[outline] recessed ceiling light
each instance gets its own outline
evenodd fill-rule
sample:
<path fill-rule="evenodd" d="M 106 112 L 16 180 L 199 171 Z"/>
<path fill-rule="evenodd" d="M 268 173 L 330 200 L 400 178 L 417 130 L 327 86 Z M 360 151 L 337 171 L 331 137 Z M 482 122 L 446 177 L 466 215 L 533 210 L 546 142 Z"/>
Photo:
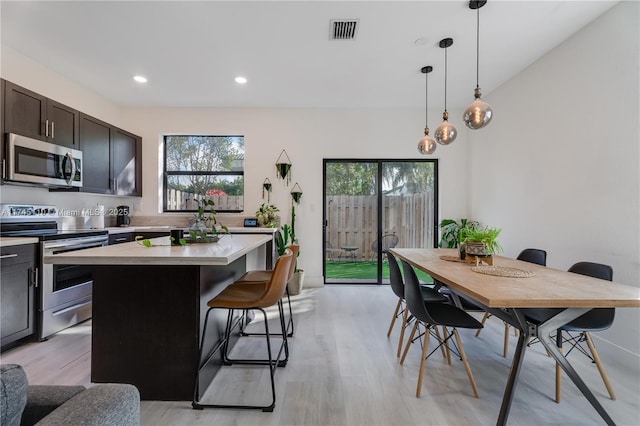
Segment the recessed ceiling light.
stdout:
<path fill-rule="evenodd" d="M 139 75 L 137 75 L 132 78 L 137 82 L 141 83 L 145 83 L 147 82 L 147 78 L 143 76 Z"/>
<path fill-rule="evenodd" d="M 247 83 L 247 79 L 246 78 L 241 76 L 237 76 L 236 78 L 235 76 L 235 82 L 239 84 L 243 84 Z"/>

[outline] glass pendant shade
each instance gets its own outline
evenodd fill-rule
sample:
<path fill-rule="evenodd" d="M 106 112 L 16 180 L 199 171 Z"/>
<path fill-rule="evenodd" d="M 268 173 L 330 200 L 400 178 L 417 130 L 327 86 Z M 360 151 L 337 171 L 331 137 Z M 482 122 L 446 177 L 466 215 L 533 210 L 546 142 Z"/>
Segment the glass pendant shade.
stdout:
<path fill-rule="evenodd" d="M 490 105 L 482 100 L 480 97 L 477 97 L 472 104 L 469 105 L 465 110 L 463 114 L 463 120 L 466 126 L 471 129 L 474 130 L 480 129 L 486 126 L 491 120 L 493 116 L 493 111 Z"/>
<path fill-rule="evenodd" d="M 429 129 L 425 127 L 425 136 L 419 141 L 418 146 L 418 150 L 420 154 L 432 154 L 435 152 L 437 145 L 436 141 L 429 135 Z"/>
<path fill-rule="evenodd" d="M 457 135 L 457 130 L 454 125 L 448 122 L 448 114 L 446 111 L 443 115 L 443 121 L 436 129 L 434 135 L 436 142 L 442 145 L 447 145 L 451 143 L 456 139 Z"/>
<path fill-rule="evenodd" d="M 434 136 L 436 142 L 442 145 L 447 145 L 452 143 L 457 138 L 457 131 L 456 127 L 448 122 L 447 102 L 447 50 L 453 43 L 453 38 L 445 38 L 440 41 L 439 46 L 444 49 L 445 57 L 445 68 L 444 103 L 443 122 L 435 129 Z"/>
<path fill-rule="evenodd" d="M 420 69 L 425 76 L 425 123 L 424 136 L 419 142 L 417 147 L 419 153 L 425 155 L 432 154 L 435 152 L 437 145 L 436 141 L 429 135 L 428 118 L 428 74 L 433 70 L 433 66 L 426 66 Z"/>
<path fill-rule="evenodd" d="M 468 128 L 474 130 L 480 129 L 486 126 L 491 120 L 493 116 L 493 111 L 490 105 L 481 99 L 481 91 L 479 85 L 479 45 L 480 27 L 479 10 L 488 2 L 484 1 L 469 1 L 469 8 L 475 10 L 477 15 L 476 54 L 476 87 L 474 91 L 474 96 L 475 100 L 466 108 L 463 114 L 463 121 Z"/>

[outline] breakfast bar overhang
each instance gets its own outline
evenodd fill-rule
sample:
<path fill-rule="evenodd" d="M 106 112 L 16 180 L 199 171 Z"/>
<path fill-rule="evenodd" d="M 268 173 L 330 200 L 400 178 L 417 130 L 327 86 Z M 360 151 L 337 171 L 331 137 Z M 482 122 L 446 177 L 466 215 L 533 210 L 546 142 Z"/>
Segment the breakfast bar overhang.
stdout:
<path fill-rule="evenodd" d="M 136 242 L 95 248 L 45 257 L 43 262 L 57 264 L 84 264 L 93 266 L 93 296 L 91 374 L 92 382 L 112 382 L 133 384 L 138 387 L 142 400 L 192 400 L 198 360 L 200 337 L 208 302 L 248 270 L 265 268 L 268 258 L 267 244 L 272 241 L 271 235 L 226 235 L 218 243 L 171 246 L 168 237 L 152 240 L 152 247 L 146 247 Z M 209 324 L 207 341 L 212 349 L 219 345 L 227 315 L 219 311 L 219 316 Z M 212 362 L 209 369 L 200 373 L 199 391 L 204 392 L 219 368 Z"/>

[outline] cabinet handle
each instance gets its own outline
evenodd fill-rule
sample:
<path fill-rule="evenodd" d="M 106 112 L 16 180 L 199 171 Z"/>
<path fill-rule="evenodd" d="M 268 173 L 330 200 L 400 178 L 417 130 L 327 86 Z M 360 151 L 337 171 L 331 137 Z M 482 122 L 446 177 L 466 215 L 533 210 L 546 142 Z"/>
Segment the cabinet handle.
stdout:
<path fill-rule="evenodd" d="M 52 120 L 51 125 L 51 138 L 53 139 L 55 138 L 55 134 L 54 129 L 55 131 L 54 124 L 55 124 Z"/>
<path fill-rule="evenodd" d="M 33 279 L 34 287 L 37 288 L 38 286 L 38 269 L 36 266 L 33 270 Z"/>
<path fill-rule="evenodd" d="M 47 119 L 45 123 L 45 136 L 48 137 L 49 135 L 49 131 L 48 133 L 49 127 L 49 120 Z"/>
<path fill-rule="evenodd" d="M 19 255 L 17 254 L 9 254 L 5 255 L 1 255 L 0 258 L 1 259 L 11 258 L 16 257 Z"/>
<path fill-rule="evenodd" d="M 123 238 L 117 238 L 113 241 L 116 242 L 121 242 L 125 241 L 126 243 L 127 239 L 126 237 L 121 237 Z"/>

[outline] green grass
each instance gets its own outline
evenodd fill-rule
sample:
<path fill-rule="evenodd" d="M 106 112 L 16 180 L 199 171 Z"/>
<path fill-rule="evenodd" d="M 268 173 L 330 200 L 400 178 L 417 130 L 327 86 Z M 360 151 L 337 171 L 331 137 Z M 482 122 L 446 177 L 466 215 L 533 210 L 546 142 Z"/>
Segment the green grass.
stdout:
<path fill-rule="evenodd" d="M 326 279 L 369 280 L 375 281 L 377 278 L 377 262 L 363 261 L 354 262 L 348 261 L 326 261 Z M 434 282 L 431 277 L 421 271 L 415 270 L 421 282 L 428 283 Z M 388 263 L 385 261 L 382 266 L 382 274 L 383 280 L 389 280 L 389 270 Z"/>

